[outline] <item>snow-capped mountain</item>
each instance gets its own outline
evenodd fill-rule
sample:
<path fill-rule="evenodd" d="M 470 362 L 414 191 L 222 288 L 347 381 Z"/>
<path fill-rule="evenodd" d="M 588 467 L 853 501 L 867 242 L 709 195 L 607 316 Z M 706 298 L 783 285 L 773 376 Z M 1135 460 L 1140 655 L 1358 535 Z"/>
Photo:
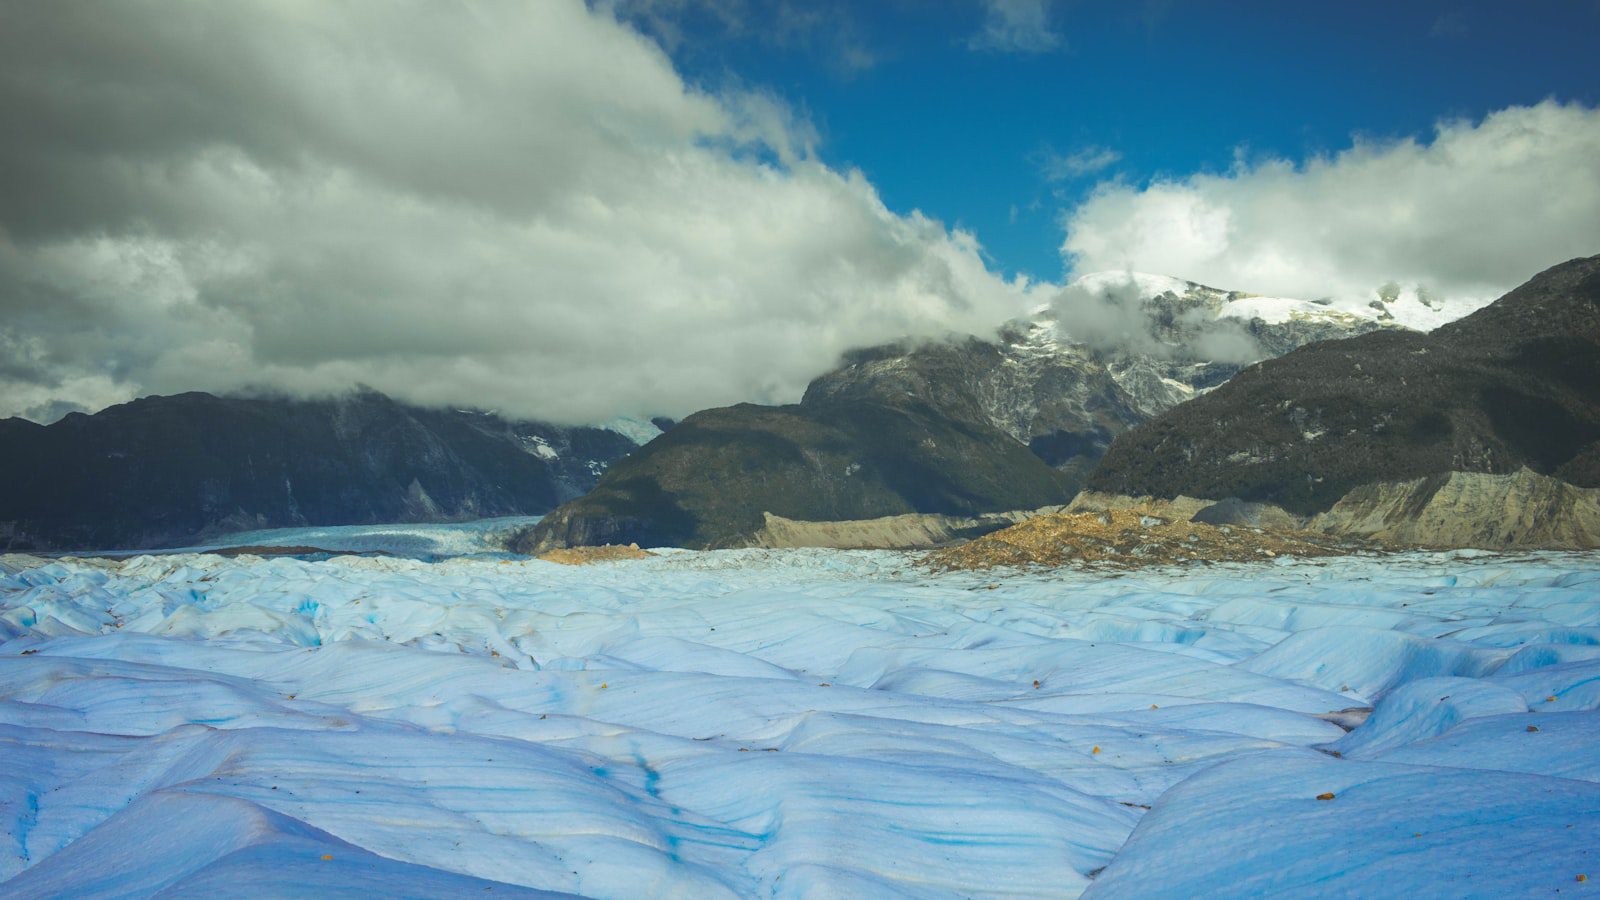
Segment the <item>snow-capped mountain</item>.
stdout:
<path fill-rule="evenodd" d="M 1358 487 L 1380 482 L 1415 482 L 1413 511 L 1439 491 L 1452 472 L 1511 474 L 1524 467 L 1551 478 L 1527 490 L 1551 511 L 1566 507 L 1558 483 L 1600 488 L 1600 279 L 1600 255 L 1555 265 L 1488 306 L 1426 334 L 1403 330 L 1322 345 L 1266 363 L 1196 401 L 1170 410 L 1117 442 L 1090 483 L 1105 492 L 1161 496 L 1236 497 L 1279 504 L 1302 516 L 1327 510 Z M 1499 505 L 1507 522 L 1532 516 L 1529 507 Z M 1477 539 L 1493 546 L 1501 537 L 1488 532 Z M 1367 509 L 1379 508 L 1381 497 L 1367 497 Z"/>
<path fill-rule="evenodd" d="M 1086 475 L 1117 434 L 1221 384 L 1248 365 L 1283 354 L 1311 342 L 1349 337 L 1384 328 L 1400 328 L 1397 317 L 1375 308 L 1347 309 L 1323 302 L 1257 296 L 1214 288 L 1176 278 L 1130 272 L 1105 272 L 1076 279 L 1029 316 L 1005 324 L 993 340 L 964 338 L 932 343 L 897 343 L 851 353 L 839 368 L 816 379 L 806 393 L 807 401 L 918 398 L 967 418 L 985 420 L 1025 444 L 1047 462 L 1078 479 Z"/>
<path fill-rule="evenodd" d="M 1283 324 L 1293 321 L 1333 321 L 1370 320 L 1426 332 L 1465 316 L 1488 304 L 1488 299 L 1439 298 L 1414 285 L 1404 286 L 1397 284 L 1381 287 L 1368 299 L 1332 298 L 1304 299 L 1255 294 L 1239 290 L 1223 290 L 1175 277 L 1122 270 L 1089 273 L 1071 281 L 1067 286 L 1103 294 L 1127 290 L 1130 286 L 1138 297 L 1157 297 L 1168 294 L 1181 298 L 1202 297 L 1217 314 L 1247 321 L 1257 319 L 1269 324 Z"/>

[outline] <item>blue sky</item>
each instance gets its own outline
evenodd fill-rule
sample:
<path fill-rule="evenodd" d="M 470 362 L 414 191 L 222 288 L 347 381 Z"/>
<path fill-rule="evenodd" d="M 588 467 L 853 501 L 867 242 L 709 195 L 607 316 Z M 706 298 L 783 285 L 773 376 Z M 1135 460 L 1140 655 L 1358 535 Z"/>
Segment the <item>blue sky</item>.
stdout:
<path fill-rule="evenodd" d="M 1012 6 L 1042 6 L 1042 17 L 1010 33 L 1011 43 L 983 40 L 990 13 L 981 2 L 761 3 L 641 3 L 621 10 L 636 26 L 660 40 L 687 81 L 721 91 L 733 84 L 775 92 L 812 121 L 819 133 L 818 153 L 832 166 L 859 167 L 898 213 L 918 209 L 951 225 L 975 231 L 996 269 L 1052 281 L 1063 275 L 1061 215 L 1107 178 L 1142 185 L 1153 179 L 1227 170 L 1237 154 L 1300 160 L 1349 148 L 1354 134 L 1378 141 L 1409 136 L 1428 139 L 1438 119 L 1480 118 L 1498 109 L 1553 99 L 1600 105 L 1600 2 L 1304 3 L 1064 2 Z"/>

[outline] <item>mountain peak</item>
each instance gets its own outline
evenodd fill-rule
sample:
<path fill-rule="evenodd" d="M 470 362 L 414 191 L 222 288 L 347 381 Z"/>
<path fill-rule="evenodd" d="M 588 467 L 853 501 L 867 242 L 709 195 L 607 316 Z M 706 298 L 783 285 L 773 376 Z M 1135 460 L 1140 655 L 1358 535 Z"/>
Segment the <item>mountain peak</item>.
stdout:
<path fill-rule="evenodd" d="M 1508 334 L 1516 334 L 1525 339 L 1539 337 L 1582 338 L 1600 342 L 1600 256 L 1573 259 L 1544 270 L 1496 302 L 1441 328 L 1438 334 L 1470 340 L 1498 341 Z"/>
<path fill-rule="evenodd" d="M 1303 515 L 1323 511 L 1356 486 L 1379 482 L 1400 482 L 1457 472 L 1508 473 L 1522 466 L 1587 488 L 1600 485 L 1600 256 L 1568 262 L 1541 273 L 1486 308 L 1430 333 L 1385 332 L 1314 344 L 1254 367 L 1216 390 L 1119 436 L 1089 484 L 1094 489 L 1131 495 L 1221 497 L 1276 503 Z"/>

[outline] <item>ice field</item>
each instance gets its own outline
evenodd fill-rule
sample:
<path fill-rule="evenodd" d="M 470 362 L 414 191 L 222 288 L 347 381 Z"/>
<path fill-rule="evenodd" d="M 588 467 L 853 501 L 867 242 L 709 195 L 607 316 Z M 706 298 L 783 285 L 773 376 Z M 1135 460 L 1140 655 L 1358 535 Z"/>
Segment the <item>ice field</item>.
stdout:
<path fill-rule="evenodd" d="M 583 567 L 479 556 L 438 561 L 343 556 L 320 561 L 187 554 L 84 561 L 0 558 L 0 896 L 404 896 L 817 897 L 1332 895 L 1493 896 L 1594 892 L 1600 865 L 1600 554 L 1426 554 L 1095 573 L 924 573 L 898 553 L 803 550 L 671 553 L 656 559 Z"/>
<path fill-rule="evenodd" d="M 504 549 L 503 536 L 516 528 L 537 523 L 542 516 L 513 516 L 453 523 L 415 523 L 297 527 L 238 532 L 219 537 L 208 544 L 183 549 L 194 552 L 240 548 L 314 548 L 331 552 L 352 554 L 379 553 L 428 560 L 475 555 L 496 554 Z M 131 558 L 142 551 L 109 551 L 99 555 Z"/>

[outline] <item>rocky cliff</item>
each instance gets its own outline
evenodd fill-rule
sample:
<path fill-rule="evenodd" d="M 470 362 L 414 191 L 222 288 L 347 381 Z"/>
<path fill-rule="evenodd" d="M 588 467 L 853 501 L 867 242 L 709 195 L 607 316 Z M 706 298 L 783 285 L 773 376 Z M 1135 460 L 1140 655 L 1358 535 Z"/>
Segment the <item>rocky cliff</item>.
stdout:
<path fill-rule="evenodd" d="M 1511 549 L 1590 549 L 1600 547 L 1600 489 L 1581 488 L 1525 468 L 1515 473 L 1499 475 L 1457 472 L 1404 482 L 1369 484 L 1356 488 L 1307 524 L 1309 531 L 1372 539 L 1392 544 L 1442 548 Z"/>

